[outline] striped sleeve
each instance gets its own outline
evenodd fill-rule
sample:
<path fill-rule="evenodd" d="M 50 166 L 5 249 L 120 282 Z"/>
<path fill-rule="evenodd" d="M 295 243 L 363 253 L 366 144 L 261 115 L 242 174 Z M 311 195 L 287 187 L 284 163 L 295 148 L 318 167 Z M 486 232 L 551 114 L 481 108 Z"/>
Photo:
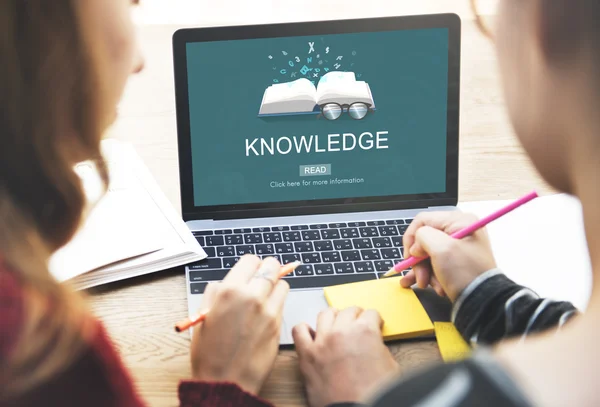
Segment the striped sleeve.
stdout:
<path fill-rule="evenodd" d="M 499 269 L 492 269 L 475 279 L 461 294 L 454 304 L 452 315 L 452 320 L 463 337 L 472 344 L 492 344 L 502 339 L 520 336 L 524 339 L 528 334 L 551 329 L 557 330 L 579 311 L 570 303 L 541 298 L 533 291 L 517 284 L 504 275 Z"/>

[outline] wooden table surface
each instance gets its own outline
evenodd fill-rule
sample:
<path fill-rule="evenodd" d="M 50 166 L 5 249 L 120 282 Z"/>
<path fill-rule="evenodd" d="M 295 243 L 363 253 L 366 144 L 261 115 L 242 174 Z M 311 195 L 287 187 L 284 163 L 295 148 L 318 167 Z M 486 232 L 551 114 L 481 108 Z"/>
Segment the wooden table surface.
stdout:
<path fill-rule="evenodd" d="M 130 370 L 143 397 L 152 406 L 177 406 L 177 385 L 180 379 L 190 378 L 189 336 L 173 333 L 173 323 L 187 316 L 185 277 L 183 269 L 179 268 L 94 289 L 89 292 L 89 301 L 94 312 L 103 320 Z M 535 172 L 514 136 L 506 115 L 500 89 L 493 46 L 478 33 L 472 21 L 463 19 L 463 40 L 460 137 L 460 176 L 459 197 L 460 201 L 503 199 L 514 198 L 535 187 L 542 192 L 551 192 Z M 111 131 L 114 137 L 132 142 L 175 207 L 180 210 L 177 162 L 175 112 L 170 36 L 180 26 L 162 25 L 147 25 L 140 28 L 142 44 L 146 57 L 146 70 L 130 81 L 120 108 L 120 118 Z M 306 405 L 294 350 L 282 350 L 277 359 L 275 367 L 261 395 L 279 406 L 297 406 Z M 416 341 L 390 345 L 403 371 L 441 360 L 435 341 Z"/>

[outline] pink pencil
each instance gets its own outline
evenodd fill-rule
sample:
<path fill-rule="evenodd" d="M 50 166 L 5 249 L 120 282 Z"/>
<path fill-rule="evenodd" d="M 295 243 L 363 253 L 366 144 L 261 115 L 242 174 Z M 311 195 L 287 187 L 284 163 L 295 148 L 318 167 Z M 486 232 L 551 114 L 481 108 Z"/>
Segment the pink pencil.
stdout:
<path fill-rule="evenodd" d="M 537 193 L 534 191 L 530 193 L 512 203 L 465 228 L 450 235 L 456 239 L 461 239 L 471 234 L 495 220 L 519 207 L 528 202 L 538 197 Z M 388 277 L 397 274 L 418 263 L 429 257 L 411 257 L 399 262 L 383 276 Z"/>

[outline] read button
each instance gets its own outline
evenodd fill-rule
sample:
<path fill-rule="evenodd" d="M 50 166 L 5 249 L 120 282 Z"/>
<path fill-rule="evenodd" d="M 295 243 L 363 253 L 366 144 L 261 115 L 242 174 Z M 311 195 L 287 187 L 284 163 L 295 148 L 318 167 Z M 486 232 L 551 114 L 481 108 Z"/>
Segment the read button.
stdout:
<path fill-rule="evenodd" d="M 299 165 L 299 176 L 314 176 L 327 175 L 331 175 L 331 164 L 318 164 L 314 165 Z"/>

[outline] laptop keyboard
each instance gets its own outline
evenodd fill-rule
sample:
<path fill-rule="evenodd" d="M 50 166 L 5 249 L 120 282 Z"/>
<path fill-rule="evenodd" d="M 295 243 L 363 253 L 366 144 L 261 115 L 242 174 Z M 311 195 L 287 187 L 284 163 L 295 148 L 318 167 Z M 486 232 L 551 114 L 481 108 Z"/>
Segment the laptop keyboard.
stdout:
<path fill-rule="evenodd" d="M 202 294 L 209 281 L 221 281 L 243 254 L 254 254 L 262 258 L 276 257 L 282 265 L 299 260 L 304 263 L 285 279 L 292 289 L 305 288 L 320 288 L 333 285 L 377 279 L 390 269 L 394 264 L 402 259 L 403 247 L 402 238 L 412 219 L 394 219 L 389 220 L 284 226 L 194 231 L 192 232 L 207 254 L 209 258 L 189 265 L 190 287 L 192 294 Z"/>

